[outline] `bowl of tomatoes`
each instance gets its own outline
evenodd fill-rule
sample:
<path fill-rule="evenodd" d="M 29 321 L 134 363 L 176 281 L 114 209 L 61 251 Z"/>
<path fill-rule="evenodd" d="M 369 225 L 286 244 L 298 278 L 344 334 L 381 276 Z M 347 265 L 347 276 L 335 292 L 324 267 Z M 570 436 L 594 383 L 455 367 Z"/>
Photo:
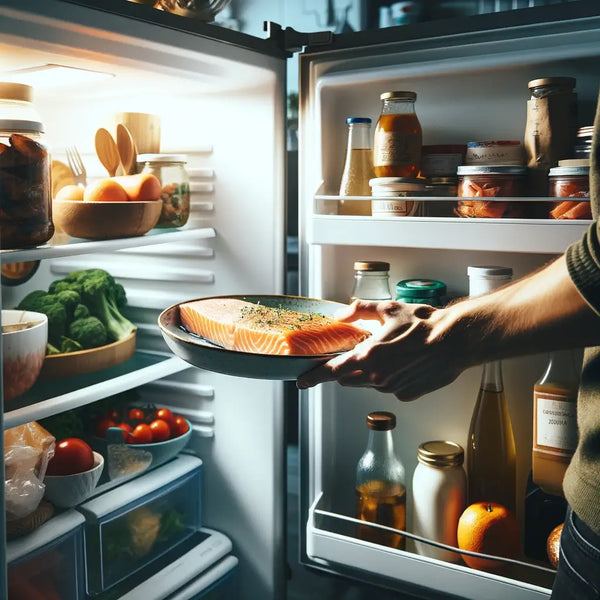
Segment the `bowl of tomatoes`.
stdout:
<path fill-rule="evenodd" d="M 93 451 L 90 445 L 80 438 L 72 437 L 60 440 L 55 445 L 54 454 L 48 463 L 45 476 L 43 482 L 45 486 L 44 496 L 56 507 L 69 508 L 79 505 L 91 496 L 99 481 L 104 467 L 104 457 L 98 452 Z"/>
<path fill-rule="evenodd" d="M 107 457 L 109 479 L 115 479 L 136 474 L 161 465 L 170 460 L 183 450 L 191 438 L 192 430 L 190 422 L 180 415 L 174 414 L 169 408 L 143 407 L 129 407 L 122 412 L 114 409 L 96 420 L 94 427 L 95 437 L 92 444 Z"/>

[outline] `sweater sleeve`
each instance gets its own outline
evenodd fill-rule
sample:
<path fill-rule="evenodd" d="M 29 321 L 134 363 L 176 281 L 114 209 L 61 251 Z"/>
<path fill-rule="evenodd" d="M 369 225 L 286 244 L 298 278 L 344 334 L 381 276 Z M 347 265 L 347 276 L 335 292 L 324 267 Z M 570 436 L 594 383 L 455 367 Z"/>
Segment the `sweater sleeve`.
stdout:
<path fill-rule="evenodd" d="M 572 244 L 567 250 L 566 258 L 570 276 L 582 296 L 595 312 L 600 314 L 600 224 L 598 220 L 600 212 L 600 96 L 596 108 L 596 114 L 594 122 L 594 130 L 590 160 L 590 198 L 592 213 L 595 220 L 585 233 L 581 240 Z"/>

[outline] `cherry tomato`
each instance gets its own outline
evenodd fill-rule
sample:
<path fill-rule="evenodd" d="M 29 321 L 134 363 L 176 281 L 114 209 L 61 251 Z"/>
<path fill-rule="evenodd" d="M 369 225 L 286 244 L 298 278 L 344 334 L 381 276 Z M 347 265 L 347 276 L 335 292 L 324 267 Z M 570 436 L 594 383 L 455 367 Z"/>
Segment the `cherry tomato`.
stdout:
<path fill-rule="evenodd" d="M 108 410 L 106 414 L 106 418 L 118 424 L 121 420 L 121 415 L 119 410 L 115 408 L 112 408 Z"/>
<path fill-rule="evenodd" d="M 175 416 L 171 430 L 171 437 L 175 438 L 180 436 L 186 433 L 189 429 L 188 423 L 184 417 L 180 416 Z"/>
<path fill-rule="evenodd" d="M 169 426 L 174 422 L 174 416 L 170 409 L 164 408 L 158 408 L 155 413 L 155 419 L 160 419 L 166 421 Z"/>
<path fill-rule="evenodd" d="M 117 423 L 117 427 L 121 429 L 123 432 L 123 437 L 126 442 L 133 430 L 133 427 L 129 424 L 125 422 L 123 422 L 118 424 Z"/>
<path fill-rule="evenodd" d="M 128 413 L 128 419 L 132 421 L 143 421 L 145 416 L 144 411 L 140 408 L 131 408 Z"/>
<path fill-rule="evenodd" d="M 77 474 L 89 470 L 94 466 L 94 456 L 91 447 L 85 442 L 78 438 L 66 438 L 56 443 L 54 456 L 48 463 L 46 474 L 51 476 Z"/>
<path fill-rule="evenodd" d="M 152 431 L 148 424 L 138 424 L 133 430 L 131 435 L 126 437 L 128 442 L 134 444 L 144 444 L 152 442 Z"/>
<path fill-rule="evenodd" d="M 157 419 L 152 421 L 149 426 L 152 432 L 152 442 L 161 442 L 169 439 L 171 435 L 171 430 L 169 424 L 165 420 Z"/>
<path fill-rule="evenodd" d="M 102 438 L 106 437 L 106 432 L 109 427 L 117 427 L 116 422 L 105 417 L 100 417 L 96 422 L 94 427 L 95 435 Z"/>

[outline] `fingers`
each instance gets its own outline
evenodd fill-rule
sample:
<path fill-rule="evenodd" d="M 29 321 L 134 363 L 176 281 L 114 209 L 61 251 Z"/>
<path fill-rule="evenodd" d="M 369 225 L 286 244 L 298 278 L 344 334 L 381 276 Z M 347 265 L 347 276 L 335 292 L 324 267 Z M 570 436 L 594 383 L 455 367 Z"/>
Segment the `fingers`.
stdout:
<path fill-rule="evenodd" d="M 335 314 L 336 319 L 343 322 L 352 322 L 360 319 L 369 320 L 376 320 L 383 324 L 384 319 L 383 314 L 384 307 L 390 304 L 388 301 L 384 302 L 371 301 L 355 300 L 352 304 L 339 310 Z"/>

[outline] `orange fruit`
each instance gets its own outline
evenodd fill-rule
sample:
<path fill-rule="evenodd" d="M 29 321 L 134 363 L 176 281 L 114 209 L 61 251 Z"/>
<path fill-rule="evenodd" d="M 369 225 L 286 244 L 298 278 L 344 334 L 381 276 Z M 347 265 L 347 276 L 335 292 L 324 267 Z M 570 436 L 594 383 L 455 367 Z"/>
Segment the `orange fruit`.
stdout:
<path fill-rule="evenodd" d="M 63 200 L 80 201 L 84 199 L 84 188 L 73 184 L 74 185 L 67 185 L 63 187 L 57 192 L 56 197 L 57 200 Z"/>
<path fill-rule="evenodd" d="M 161 191 L 161 183 L 157 177 L 149 173 L 138 174 L 114 177 L 113 180 L 120 184 L 125 190 L 130 201 L 150 201 L 160 199 Z"/>
<path fill-rule="evenodd" d="M 87 186 L 84 192 L 84 201 L 123 202 L 128 200 L 127 194 L 122 186 L 117 182 L 111 179 L 106 178 L 97 181 Z"/>
<path fill-rule="evenodd" d="M 561 523 L 554 528 L 550 533 L 547 539 L 547 543 L 546 547 L 548 559 L 553 567 L 557 568 L 559 560 L 560 542 L 562 532 L 564 524 L 565 523 Z"/>
<path fill-rule="evenodd" d="M 516 558 L 519 551 L 519 531 L 517 521 L 513 513 L 503 505 L 492 502 L 477 502 L 467 507 L 459 519 L 457 530 L 457 540 L 459 549 L 485 554 L 510 558 Z M 499 570 L 506 564 L 498 561 L 466 555 L 462 555 L 464 562 L 470 567 L 475 569 L 494 572 Z"/>

